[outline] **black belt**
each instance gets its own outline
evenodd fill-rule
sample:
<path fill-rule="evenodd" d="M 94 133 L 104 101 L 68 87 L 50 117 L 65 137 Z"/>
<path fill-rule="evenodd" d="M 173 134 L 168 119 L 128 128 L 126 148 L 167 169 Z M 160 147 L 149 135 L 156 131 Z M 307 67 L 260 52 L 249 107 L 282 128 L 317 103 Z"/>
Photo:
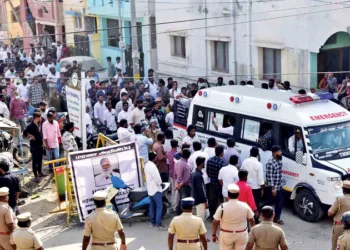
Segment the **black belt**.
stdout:
<path fill-rule="evenodd" d="M 92 243 L 93 247 L 94 245 L 97 246 L 103 246 L 114 245 L 115 243 L 116 242 L 111 242 L 109 243 Z"/>
<path fill-rule="evenodd" d="M 177 242 L 180 243 L 198 243 L 199 241 L 199 239 L 189 240 L 177 239 Z"/>

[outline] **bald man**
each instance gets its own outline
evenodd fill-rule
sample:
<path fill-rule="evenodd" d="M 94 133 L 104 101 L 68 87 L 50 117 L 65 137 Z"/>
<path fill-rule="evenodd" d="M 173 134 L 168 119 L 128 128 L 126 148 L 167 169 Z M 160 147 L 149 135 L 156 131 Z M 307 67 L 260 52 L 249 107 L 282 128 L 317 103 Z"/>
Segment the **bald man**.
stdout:
<path fill-rule="evenodd" d="M 102 173 L 95 176 L 95 181 L 96 187 L 108 185 L 112 184 L 110 176 L 113 175 L 120 177 L 120 174 L 116 173 L 113 172 L 112 169 L 110 161 L 108 158 L 103 158 L 100 160 L 100 164 L 102 171 Z"/>

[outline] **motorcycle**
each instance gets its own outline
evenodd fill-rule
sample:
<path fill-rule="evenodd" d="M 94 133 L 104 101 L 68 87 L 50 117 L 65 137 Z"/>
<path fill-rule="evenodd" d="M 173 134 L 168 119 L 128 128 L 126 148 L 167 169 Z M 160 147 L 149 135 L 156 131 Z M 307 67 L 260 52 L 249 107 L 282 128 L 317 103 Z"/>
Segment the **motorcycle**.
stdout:
<path fill-rule="evenodd" d="M 29 163 L 32 159 L 32 155 L 30 151 L 30 146 L 26 143 L 24 143 L 16 145 L 15 144 L 13 140 L 13 136 L 10 134 L 4 131 L 0 130 L 0 152 L 11 152 L 12 150 L 13 159 L 14 159 L 19 163 L 25 163 L 25 164 Z"/>
<path fill-rule="evenodd" d="M 125 189 L 129 190 L 128 197 L 130 201 L 129 207 L 125 208 L 119 215 L 121 219 L 130 219 L 138 217 L 149 217 L 150 198 L 147 191 L 146 187 L 142 187 L 133 189 L 126 185 L 122 179 L 116 176 L 111 176 L 112 183 L 113 187 L 119 191 L 121 189 Z M 164 217 L 167 212 L 168 207 L 170 207 L 170 203 L 167 198 L 166 195 L 168 192 L 171 183 L 162 183 L 162 203 L 163 201 L 162 217 Z M 111 202 L 118 213 L 118 209 L 114 197 Z M 131 220 L 129 223 L 131 224 Z"/>

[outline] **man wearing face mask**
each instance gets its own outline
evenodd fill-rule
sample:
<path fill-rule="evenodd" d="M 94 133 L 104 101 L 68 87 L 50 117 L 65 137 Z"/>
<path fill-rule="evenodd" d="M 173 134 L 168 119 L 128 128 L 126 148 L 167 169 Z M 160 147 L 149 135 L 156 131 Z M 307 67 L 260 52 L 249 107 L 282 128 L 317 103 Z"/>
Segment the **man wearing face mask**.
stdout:
<path fill-rule="evenodd" d="M 272 156 L 269 160 L 266 165 L 266 171 L 267 193 L 267 200 L 265 205 L 275 205 L 275 215 L 274 222 L 283 225 L 284 223 L 280 218 L 282 212 L 283 204 L 283 193 L 282 172 L 282 152 L 280 146 L 276 145 L 272 147 Z"/>
<path fill-rule="evenodd" d="M 61 134 L 58 122 L 54 120 L 54 113 L 50 111 L 47 114 L 47 121 L 44 122 L 42 126 L 42 133 L 43 135 L 44 143 L 46 150 L 46 156 L 48 161 L 58 159 L 59 157 L 59 144 L 62 141 Z M 50 169 L 52 172 L 52 167 L 50 164 Z"/>
<path fill-rule="evenodd" d="M 111 175 L 117 176 L 120 177 L 120 174 L 118 173 L 113 172 L 112 169 L 110 160 L 107 158 L 103 158 L 100 160 L 101 170 L 102 168 L 102 173 L 96 176 L 95 177 L 95 183 L 96 187 L 98 187 L 108 185 L 112 183 L 111 180 Z"/>
<path fill-rule="evenodd" d="M 5 78 L 15 78 L 15 75 L 16 73 L 13 65 L 10 65 L 8 69 L 5 73 Z"/>

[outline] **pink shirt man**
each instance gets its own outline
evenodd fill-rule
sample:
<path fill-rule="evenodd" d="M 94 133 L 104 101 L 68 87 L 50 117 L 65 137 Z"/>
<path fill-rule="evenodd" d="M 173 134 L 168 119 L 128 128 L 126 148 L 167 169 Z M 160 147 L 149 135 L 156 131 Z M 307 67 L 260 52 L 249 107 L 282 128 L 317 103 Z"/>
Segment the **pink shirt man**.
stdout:
<path fill-rule="evenodd" d="M 59 140 L 61 140 L 61 133 L 60 131 L 58 122 L 54 120 L 52 124 L 48 121 L 45 121 L 42 126 L 43 139 L 46 140 L 47 140 L 48 147 L 51 149 L 56 148 L 59 146 Z"/>

